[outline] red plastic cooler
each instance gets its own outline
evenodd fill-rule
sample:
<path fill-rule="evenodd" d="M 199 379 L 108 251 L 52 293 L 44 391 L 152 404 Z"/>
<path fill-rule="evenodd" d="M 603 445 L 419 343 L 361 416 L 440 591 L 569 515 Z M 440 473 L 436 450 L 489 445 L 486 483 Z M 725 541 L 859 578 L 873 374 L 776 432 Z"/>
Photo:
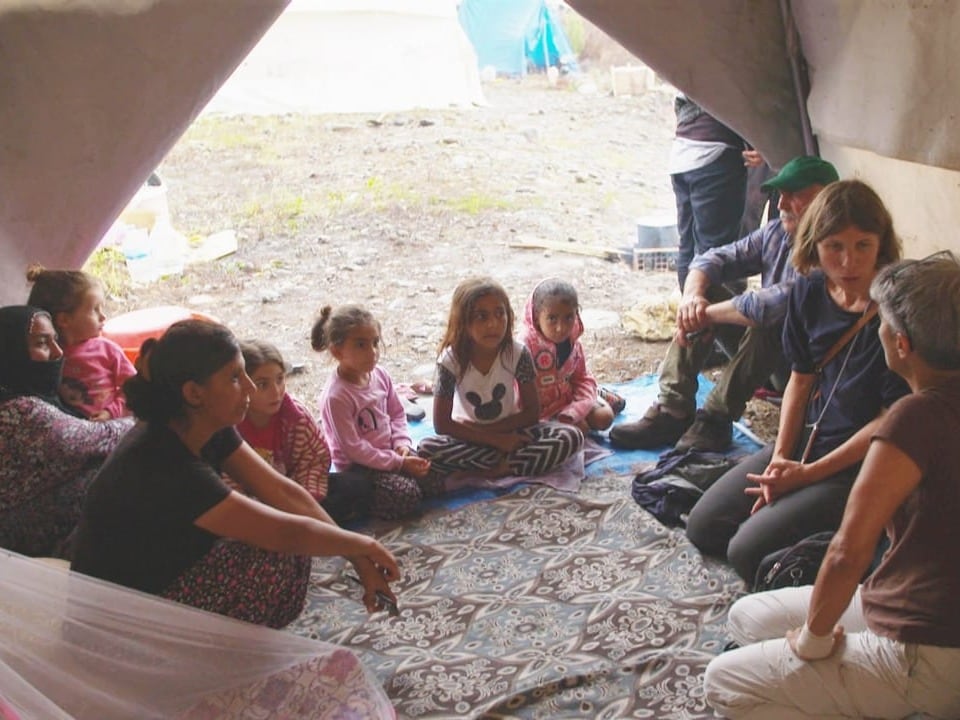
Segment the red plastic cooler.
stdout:
<path fill-rule="evenodd" d="M 135 362 L 142 344 L 146 339 L 160 337 L 171 324 L 186 319 L 196 319 L 217 322 L 216 317 L 177 306 L 157 306 L 128 312 L 109 319 L 104 324 L 103 335 L 120 345 L 131 362 Z"/>

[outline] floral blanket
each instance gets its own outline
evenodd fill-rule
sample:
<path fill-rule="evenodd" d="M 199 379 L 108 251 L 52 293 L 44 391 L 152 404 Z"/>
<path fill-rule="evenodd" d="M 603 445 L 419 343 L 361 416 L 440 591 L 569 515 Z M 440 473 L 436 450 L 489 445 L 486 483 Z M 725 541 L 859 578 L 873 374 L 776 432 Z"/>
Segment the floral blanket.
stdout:
<path fill-rule="evenodd" d="M 577 496 L 541 486 L 524 486 L 509 494 L 451 510 L 435 510 L 405 524 L 373 527 L 374 532 L 401 559 L 403 578 L 396 588 L 400 603 L 400 617 L 379 613 L 367 617 L 358 600 L 361 591 L 343 577 L 343 559 L 316 559 L 307 609 L 290 629 L 306 636 L 337 643 L 354 651 L 381 681 L 401 718 L 656 718 L 660 720 L 714 718 L 701 693 L 705 664 L 725 645 L 724 621 L 728 606 L 744 589 L 732 570 L 701 557 L 680 531 L 667 529 L 633 502 L 629 494 L 630 477 L 606 473 L 586 478 Z"/>

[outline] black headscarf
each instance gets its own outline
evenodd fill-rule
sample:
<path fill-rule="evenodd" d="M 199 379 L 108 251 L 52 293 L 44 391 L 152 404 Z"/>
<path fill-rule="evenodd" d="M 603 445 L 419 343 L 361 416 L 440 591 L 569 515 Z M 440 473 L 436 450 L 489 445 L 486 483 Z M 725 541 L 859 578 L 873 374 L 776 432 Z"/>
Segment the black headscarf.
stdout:
<path fill-rule="evenodd" d="M 55 360 L 45 362 L 33 360 L 29 357 L 28 336 L 33 319 L 37 314 L 48 315 L 46 312 L 30 306 L 8 306 L 0 308 L 0 402 L 20 396 L 35 396 L 53 404 L 60 408 L 64 408 L 58 396 L 63 361 L 62 357 Z"/>

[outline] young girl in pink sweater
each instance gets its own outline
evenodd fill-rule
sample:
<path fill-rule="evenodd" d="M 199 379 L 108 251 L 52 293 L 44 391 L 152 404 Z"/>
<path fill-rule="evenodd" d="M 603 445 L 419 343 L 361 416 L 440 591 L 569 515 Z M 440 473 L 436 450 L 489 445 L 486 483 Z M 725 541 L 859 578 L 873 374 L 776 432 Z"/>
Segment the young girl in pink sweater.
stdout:
<path fill-rule="evenodd" d="M 583 432 L 606 430 L 612 423 L 615 415 L 622 411 L 625 404 L 622 398 L 608 390 L 598 387 L 597 382 L 587 368 L 585 354 L 580 341 L 584 328 L 580 315 L 577 291 L 570 283 L 556 278 L 547 278 L 536 286 L 526 304 L 523 322 L 523 341 L 532 354 L 540 406 L 540 420 L 554 420 L 578 426 Z"/>
<path fill-rule="evenodd" d="M 366 472 L 372 476 L 374 489 L 371 516 L 387 519 L 401 517 L 417 510 L 424 496 L 438 493 L 442 486 L 439 478 L 429 477 L 430 462 L 416 455 L 408 430 L 404 409 L 387 371 L 378 364 L 380 353 L 380 325 L 368 311 L 356 305 L 345 305 L 334 310 L 329 306 L 324 307 L 311 332 L 312 347 L 319 352 L 327 348 L 338 364 L 325 385 L 320 400 L 321 417 L 335 467 L 340 471 Z"/>

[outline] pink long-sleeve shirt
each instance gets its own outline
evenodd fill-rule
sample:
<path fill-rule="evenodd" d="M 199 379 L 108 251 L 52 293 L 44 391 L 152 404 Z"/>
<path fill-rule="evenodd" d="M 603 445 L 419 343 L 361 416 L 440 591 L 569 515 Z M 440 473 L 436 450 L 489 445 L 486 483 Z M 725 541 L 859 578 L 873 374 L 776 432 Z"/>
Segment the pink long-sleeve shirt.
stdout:
<path fill-rule="evenodd" d="M 395 472 L 401 469 L 403 457 L 395 450 L 399 447 L 412 445 L 406 421 L 405 412 L 388 373 L 378 366 L 371 372 L 368 384 L 362 387 L 343 380 L 335 370 L 330 376 L 320 397 L 320 410 L 324 433 L 329 445 L 333 462 L 337 470 L 344 470 L 353 465 L 359 465 L 377 470 Z"/>

